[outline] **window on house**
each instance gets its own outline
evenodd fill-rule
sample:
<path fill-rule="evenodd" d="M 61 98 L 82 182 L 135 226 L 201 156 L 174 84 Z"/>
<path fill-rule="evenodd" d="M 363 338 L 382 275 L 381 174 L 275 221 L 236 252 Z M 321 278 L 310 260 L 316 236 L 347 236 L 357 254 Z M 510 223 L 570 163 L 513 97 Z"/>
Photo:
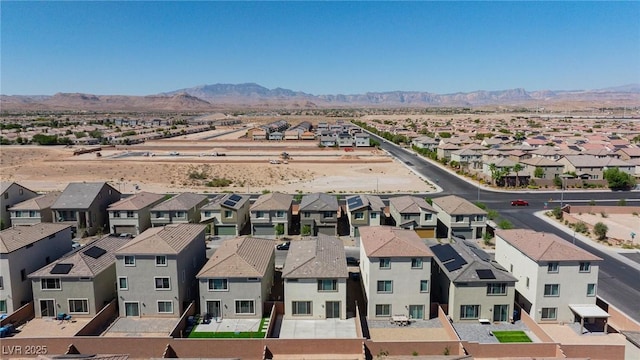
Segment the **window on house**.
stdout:
<path fill-rule="evenodd" d="M 393 281 L 389 280 L 379 280 L 381 281 L 377 281 L 377 292 L 380 293 L 391 293 L 393 289 Z"/>
<path fill-rule="evenodd" d="M 118 286 L 119 290 L 128 290 L 128 278 L 126 277 L 119 277 L 118 280 Z"/>
<path fill-rule="evenodd" d="M 134 218 L 134 212 L 132 211 L 127 211 L 127 218 Z"/>
<path fill-rule="evenodd" d="M 363 219 L 364 217 L 364 213 L 362 212 L 357 212 L 355 213 L 354 214 L 354 219 L 359 220 L 359 219 Z"/>
<path fill-rule="evenodd" d="M 171 289 L 170 284 L 170 278 L 168 277 L 155 277 L 154 279 L 155 285 L 155 289 L 158 290 L 169 290 Z"/>
<path fill-rule="evenodd" d="M 551 262 L 547 264 L 548 270 L 546 270 L 550 273 L 557 273 L 559 270 L 559 264 L 556 262 Z"/>
<path fill-rule="evenodd" d="M 235 313 L 238 314 L 255 314 L 254 300 L 236 300 L 235 303 Z"/>
<path fill-rule="evenodd" d="M 281 211 L 276 211 L 276 217 L 280 218 L 284 218 L 285 216 L 285 212 L 280 210 Z"/>
<path fill-rule="evenodd" d="M 530 281 L 529 277 L 526 277 L 526 287 L 529 288 L 530 282 Z"/>
<path fill-rule="evenodd" d="M 506 295 L 507 291 L 507 284 L 505 283 L 490 283 L 488 284 L 487 285 L 487 295 Z"/>
<path fill-rule="evenodd" d="M 124 256 L 124 265 L 127 266 L 134 266 L 136 265 L 135 256 L 131 256 L 132 255 L 128 256 Z"/>
<path fill-rule="evenodd" d="M 3 276 L 0 276 L 0 290 L 4 289 L 3 280 Z"/>
<path fill-rule="evenodd" d="M 544 296 L 551 297 L 555 297 L 559 296 L 559 284 L 545 284 L 544 287 Z"/>
<path fill-rule="evenodd" d="M 327 211 L 323 212 L 323 218 L 332 218 L 333 216 L 333 212 L 332 212 Z"/>
<path fill-rule="evenodd" d="M 587 284 L 587 296 L 591 297 L 596 296 L 596 284 L 594 283 L 589 283 L 591 284 Z"/>
<path fill-rule="evenodd" d="M 541 311 L 541 319 L 544 320 L 556 320 L 557 318 L 557 308 L 542 308 Z"/>
<path fill-rule="evenodd" d="M 184 218 L 186 214 L 186 212 L 182 211 L 178 211 L 175 213 L 177 218 Z"/>
<path fill-rule="evenodd" d="M 424 293 L 429 292 L 429 280 L 420 280 L 420 292 Z"/>
<path fill-rule="evenodd" d="M 155 262 L 156 266 L 167 266 L 167 257 L 164 255 L 160 255 L 155 257 Z"/>
<path fill-rule="evenodd" d="M 476 215 L 475 220 L 476 221 L 478 221 L 479 222 L 484 220 L 484 216 L 482 215 Z"/>
<path fill-rule="evenodd" d="M 309 218 L 310 216 L 310 212 L 304 212 L 303 215 L 305 218 Z"/>
<path fill-rule="evenodd" d="M 338 291 L 337 281 L 336 279 L 321 279 L 317 281 L 317 290 L 320 292 Z"/>
<path fill-rule="evenodd" d="M 114 211 L 113 213 L 113 217 L 116 218 L 120 218 L 120 212 L 118 211 Z"/>
<path fill-rule="evenodd" d="M 59 278 L 51 279 L 53 278 L 49 278 L 45 279 L 41 279 L 41 290 L 61 290 L 61 282 Z"/>
<path fill-rule="evenodd" d="M 164 218 L 164 213 L 162 212 L 156 212 L 155 215 L 156 218 Z"/>
<path fill-rule="evenodd" d="M 428 213 L 424 214 L 424 220 L 427 221 L 431 221 L 432 219 L 432 215 L 431 213 Z"/>
<path fill-rule="evenodd" d="M 583 272 L 587 273 L 590 272 L 590 262 L 580 262 L 579 267 L 579 272 Z"/>
<path fill-rule="evenodd" d="M 29 211 L 29 217 L 34 218 L 39 216 L 39 213 L 36 211 Z"/>
<path fill-rule="evenodd" d="M 423 262 L 421 258 L 412 258 L 411 261 L 411 268 L 414 269 L 422 269 L 423 265 Z"/>
<path fill-rule="evenodd" d="M 265 214 L 264 211 L 257 211 L 256 214 L 256 218 L 265 218 Z"/>
<path fill-rule="evenodd" d="M 161 300 L 157 302 L 158 306 L 158 313 L 173 313 L 173 301 Z"/>
<path fill-rule="evenodd" d="M 510 268 L 509 272 L 512 273 L 513 273 L 513 264 L 510 264 Z"/>
<path fill-rule="evenodd" d="M 312 302 L 310 301 L 293 301 L 292 304 L 292 314 L 295 315 L 312 315 L 312 306 L 311 308 Z"/>
<path fill-rule="evenodd" d="M 461 305 L 460 310 L 460 319 L 478 319 L 479 317 L 479 313 L 480 305 Z"/>
<path fill-rule="evenodd" d="M 68 301 L 69 309 L 69 313 L 74 314 L 74 313 L 87 314 L 89 313 L 88 299 L 69 299 Z"/>
<path fill-rule="evenodd" d="M 211 211 L 204 211 L 204 217 L 208 218 L 211 217 Z"/>
<path fill-rule="evenodd" d="M 402 218 L 404 219 L 402 220 L 411 220 L 412 216 L 409 214 L 403 214 Z"/>
<path fill-rule="evenodd" d="M 233 212 L 229 210 L 225 210 L 224 214 L 225 218 L 232 218 L 233 216 Z"/>
<path fill-rule="evenodd" d="M 379 268 L 382 269 L 389 269 L 390 267 L 390 258 L 380 258 L 379 261 Z"/>
<path fill-rule="evenodd" d="M 464 216 L 462 215 L 456 215 L 455 218 L 455 222 L 463 222 L 464 220 Z"/>
<path fill-rule="evenodd" d="M 377 213 L 373 212 L 370 213 L 370 218 L 373 219 L 377 219 Z"/>
<path fill-rule="evenodd" d="M 6 314 L 7 312 L 7 307 L 6 300 L 0 300 L 0 314 Z"/>
<path fill-rule="evenodd" d="M 228 280 L 226 279 L 209 279 L 208 282 L 208 287 L 210 291 L 227 291 L 228 289 Z"/>
<path fill-rule="evenodd" d="M 375 316 L 382 317 L 386 317 L 390 316 L 391 312 L 391 305 L 389 304 L 376 304 L 375 309 Z"/>

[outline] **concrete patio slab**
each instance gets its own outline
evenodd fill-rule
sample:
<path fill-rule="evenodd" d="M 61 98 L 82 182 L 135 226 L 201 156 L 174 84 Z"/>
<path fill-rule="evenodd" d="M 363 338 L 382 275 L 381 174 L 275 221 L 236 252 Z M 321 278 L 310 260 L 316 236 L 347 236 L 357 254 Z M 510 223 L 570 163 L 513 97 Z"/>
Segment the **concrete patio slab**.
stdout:
<path fill-rule="evenodd" d="M 279 335 L 280 338 L 296 339 L 304 339 L 335 338 L 339 339 L 352 338 L 356 338 L 356 327 L 355 318 L 352 318 L 344 320 L 338 319 L 314 320 L 301 320 L 283 319 L 281 325 Z"/>
<path fill-rule="evenodd" d="M 60 321 L 50 317 L 44 318 L 34 318 L 16 329 L 18 330 L 13 337 L 20 338 L 53 337 L 68 337 L 73 336 L 89 322 L 92 318 L 74 318 L 70 321 Z"/>
<path fill-rule="evenodd" d="M 105 337 L 169 337 L 170 332 L 177 324 L 179 320 L 178 318 L 147 318 L 125 317 L 120 317 L 101 335 Z"/>
<path fill-rule="evenodd" d="M 256 332 L 260 331 L 261 318 L 254 319 L 224 319 L 217 321 L 213 320 L 208 324 L 203 323 L 199 324 L 194 328 L 193 332 Z"/>

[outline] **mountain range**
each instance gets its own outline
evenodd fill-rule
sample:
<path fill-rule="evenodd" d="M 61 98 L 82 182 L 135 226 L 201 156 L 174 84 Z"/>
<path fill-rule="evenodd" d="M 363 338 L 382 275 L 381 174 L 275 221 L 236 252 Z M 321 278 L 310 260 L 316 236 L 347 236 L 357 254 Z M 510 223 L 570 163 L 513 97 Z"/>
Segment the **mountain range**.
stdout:
<path fill-rule="evenodd" d="M 31 96 L 19 95 L 0 95 L 2 111 L 29 110 L 76 110 L 99 111 L 180 111 L 185 110 L 200 111 L 217 110 L 229 108 L 296 108 L 385 107 L 456 107 L 548 105 L 558 103 L 594 103 L 601 107 L 605 102 L 609 107 L 622 106 L 640 106 L 640 83 L 594 90 L 557 90 L 527 91 L 521 88 L 492 91 L 461 92 L 450 94 L 439 94 L 428 92 L 410 91 L 369 92 L 362 94 L 338 95 L 317 95 L 280 88 L 270 89 L 254 83 L 243 84 L 216 84 L 191 87 L 148 96 L 98 95 L 78 93 L 58 93 L 52 96 L 40 95 Z"/>

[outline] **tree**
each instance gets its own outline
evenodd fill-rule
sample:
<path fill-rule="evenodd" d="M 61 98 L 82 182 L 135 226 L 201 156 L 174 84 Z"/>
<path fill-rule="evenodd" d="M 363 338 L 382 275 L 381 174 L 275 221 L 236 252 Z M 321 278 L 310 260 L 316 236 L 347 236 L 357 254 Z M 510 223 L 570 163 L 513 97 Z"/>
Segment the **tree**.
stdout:
<path fill-rule="evenodd" d="M 518 187 L 520 186 L 519 181 L 519 172 L 523 170 L 525 168 L 519 163 L 518 163 L 514 165 L 513 170 L 516 174 L 516 187 Z"/>
<path fill-rule="evenodd" d="M 629 174 L 619 170 L 618 168 L 613 168 L 603 171 L 603 177 L 607 180 L 609 188 L 617 190 L 628 190 L 635 185 L 635 179 Z"/>
<path fill-rule="evenodd" d="M 595 235 L 597 236 L 598 240 L 604 240 L 606 237 L 608 230 L 608 226 L 601 222 L 599 222 L 594 225 L 594 229 L 593 230 Z"/>
<path fill-rule="evenodd" d="M 543 168 L 541 167 L 536 167 L 534 171 L 534 177 L 539 178 L 543 178 L 545 173 Z"/>
<path fill-rule="evenodd" d="M 561 208 L 559 207 L 555 207 L 554 209 L 553 207 L 552 213 L 557 220 L 561 220 L 563 217 L 563 212 Z"/>
<path fill-rule="evenodd" d="M 491 173 L 491 176 L 493 184 L 496 185 L 497 181 L 497 180 L 500 176 L 500 174 L 495 163 L 491 163 L 489 166 L 489 169 Z"/>
<path fill-rule="evenodd" d="M 305 224 L 304 226 L 303 224 L 301 231 L 301 235 L 306 236 L 312 235 L 311 234 L 311 226 L 307 224 Z"/>
<path fill-rule="evenodd" d="M 275 226 L 275 231 L 277 236 L 280 236 L 284 234 L 284 224 L 280 223 L 276 225 Z"/>
<path fill-rule="evenodd" d="M 498 228 L 508 230 L 506 229 L 511 229 L 514 227 L 512 223 L 505 219 L 501 219 L 497 224 Z"/>

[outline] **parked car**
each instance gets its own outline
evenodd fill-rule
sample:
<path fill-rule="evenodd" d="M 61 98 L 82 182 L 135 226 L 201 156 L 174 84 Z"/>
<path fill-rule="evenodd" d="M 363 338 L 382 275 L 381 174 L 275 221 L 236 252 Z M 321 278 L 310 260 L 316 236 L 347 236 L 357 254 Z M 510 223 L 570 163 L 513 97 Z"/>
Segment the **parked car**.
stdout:
<path fill-rule="evenodd" d="M 511 206 L 529 206 L 529 203 L 527 201 L 520 199 L 512 201 L 511 202 Z"/>
<path fill-rule="evenodd" d="M 286 242 L 276 245 L 276 249 L 279 250 L 288 250 L 290 246 L 290 241 L 286 241 Z"/>
<path fill-rule="evenodd" d="M 347 257 L 346 259 L 348 267 L 349 266 L 359 266 L 359 260 L 354 257 Z"/>

